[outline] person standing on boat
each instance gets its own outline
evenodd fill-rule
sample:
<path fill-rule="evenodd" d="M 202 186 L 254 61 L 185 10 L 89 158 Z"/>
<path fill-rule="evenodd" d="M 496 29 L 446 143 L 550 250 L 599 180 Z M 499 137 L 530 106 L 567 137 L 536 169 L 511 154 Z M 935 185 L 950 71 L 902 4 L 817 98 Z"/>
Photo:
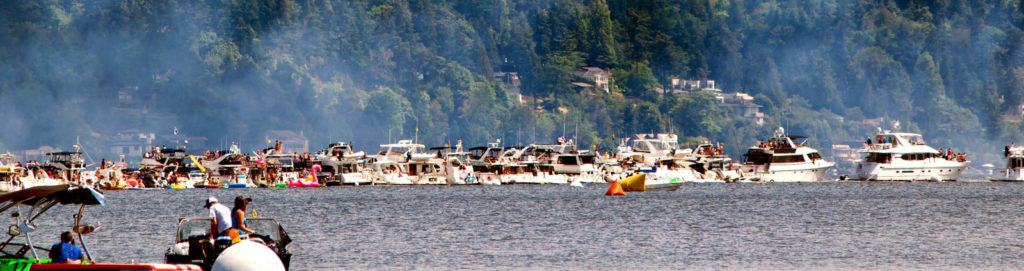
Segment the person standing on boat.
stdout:
<path fill-rule="evenodd" d="M 53 245 L 50 250 L 49 256 L 53 263 L 59 263 L 78 264 L 82 263 L 82 259 L 84 258 L 82 251 L 75 243 L 72 233 L 66 231 L 61 234 L 60 238 L 60 242 Z"/>
<path fill-rule="evenodd" d="M 232 212 L 232 226 L 231 228 L 239 231 L 238 234 L 246 233 L 250 234 L 257 232 L 245 226 L 245 216 L 247 209 L 248 205 L 252 202 L 251 198 L 241 196 L 237 196 L 234 201 L 234 206 Z"/>
<path fill-rule="evenodd" d="M 211 219 L 210 239 L 215 239 L 220 236 L 223 236 L 227 234 L 227 230 L 232 228 L 233 224 L 232 225 L 231 211 L 227 207 L 220 203 L 216 197 L 211 196 L 207 199 L 205 207 L 209 209 L 209 215 Z"/>

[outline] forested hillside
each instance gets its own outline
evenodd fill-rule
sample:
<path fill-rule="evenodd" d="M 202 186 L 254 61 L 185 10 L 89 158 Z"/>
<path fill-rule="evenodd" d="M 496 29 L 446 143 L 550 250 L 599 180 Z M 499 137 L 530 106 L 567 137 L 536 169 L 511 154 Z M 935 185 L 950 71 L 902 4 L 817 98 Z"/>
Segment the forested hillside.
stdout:
<path fill-rule="evenodd" d="M 0 117 L 4 122 L 0 149 L 22 149 L 45 144 L 68 145 L 78 136 L 85 144 L 128 129 L 166 133 L 177 127 L 184 133 L 208 138 L 210 147 L 237 140 L 247 147 L 262 146 L 266 130 L 303 130 L 315 147 L 337 139 L 350 140 L 364 148 L 392 139 L 417 137 L 431 146 L 461 138 L 473 145 L 500 138 L 505 142 L 549 141 L 563 133 L 585 146 L 609 147 L 632 133 L 673 130 L 685 137 L 702 137 L 725 142 L 733 154 L 781 124 L 793 132 L 811 136 L 816 146 L 860 141 L 873 131 L 862 122 L 867 119 L 899 120 L 903 130 L 920 131 L 935 145 L 996 154 L 1001 143 L 1022 142 L 1020 106 L 1024 101 L 1024 0 L 955 1 L 810 1 L 520 0 L 220 1 L 86 1 L 36 0 L 4 2 L 0 9 Z M 722 90 L 750 92 L 767 116 L 765 125 L 726 113 L 708 95 L 665 95 L 647 90 L 667 86 L 670 77 L 715 79 Z M 574 73 L 583 66 L 609 67 L 615 76 L 613 92 L 579 92 L 571 83 L 580 80 Z M 507 86 L 492 79 L 494 72 L 518 72 L 522 93 L 544 102 L 520 104 Z"/>

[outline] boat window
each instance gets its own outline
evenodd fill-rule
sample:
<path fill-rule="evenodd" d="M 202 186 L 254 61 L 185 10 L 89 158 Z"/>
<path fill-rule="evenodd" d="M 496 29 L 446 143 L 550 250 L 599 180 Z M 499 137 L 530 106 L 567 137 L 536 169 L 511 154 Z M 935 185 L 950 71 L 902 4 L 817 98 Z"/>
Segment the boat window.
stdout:
<path fill-rule="evenodd" d="M 758 152 L 751 151 L 746 154 L 746 162 L 750 164 L 761 165 L 769 163 L 772 161 L 771 154 L 766 153 L 758 151 Z"/>
<path fill-rule="evenodd" d="M 579 163 L 576 156 L 559 156 L 557 161 L 561 164 L 566 165 L 578 165 Z"/>
<path fill-rule="evenodd" d="M 903 137 L 906 139 L 909 144 L 914 145 L 924 145 L 925 143 L 922 136 L 918 135 L 907 135 Z"/>
<path fill-rule="evenodd" d="M 889 163 L 891 160 L 891 154 L 885 153 L 869 153 L 866 159 L 867 162 L 878 163 Z"/>
<path fill-rule="evenodd" d="M 937 157 L 937 154 L 929 153 L 909 153 L 907 154 L 902 154 L 900 158 L 904 160 L 923 160 L 931 158 Z"/>
<path fill-rule="evenodd" d="M 260 234 L 267 235 L 271 239 L 276 241 L 281 239 L 279 224 L 276 220 L 270 219 L 262 219 L 247 218 L 245 221 L 246 227 L 254 230 Z M 209 227 L 207 223 L 207 231 L 209 231 L 208 227 Z"/>
<path fill-rule="evenodd" d="M 816 152 L 811 152 L 813 153 L 809 153 L 808 155 L 811 160 L 817 160 L 822 158 L 820 154 Z"/>
<path fill-rule="evenodd" d="M 890 144 L 894 144 L 895 142 L 895 137 L 891 135 L 878 135 L 876 138 L 876 143 L 881 144 L 889 143 Z"/>
<path fill-rule="evenodd" d="M 772 158 L 772 162 L 775 163 L 794 163 L 805 162 L 804 156 L 802 155 L 778 155 L 780 156 L 775 156 Z"/>
<path fill-rule="evenodd" d="M 634 143 L 633 146 L 634 151 L 643 152 L 650 152 L 650 149 L 647 143 L 647 141 L 638 141 Z"/>
<path fill-rule="evenodd" d="M 582 156 L 580 156 L 580 159 L 583 164 L 591 164 L 595 163 L 595 160 L 596 156 L 586 155 Z"/>
<path fill-rule="evenodd" d="M 1009 162 L 1008 168 L 1017 168 L 1024 167 L 1024 158 L 1011 158 Z"/>

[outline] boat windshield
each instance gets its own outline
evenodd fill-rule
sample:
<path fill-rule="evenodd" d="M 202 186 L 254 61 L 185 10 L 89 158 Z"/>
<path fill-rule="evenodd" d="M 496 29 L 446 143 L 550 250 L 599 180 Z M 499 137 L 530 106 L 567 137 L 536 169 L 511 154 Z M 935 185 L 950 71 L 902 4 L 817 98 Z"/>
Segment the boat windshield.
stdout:
<path fill-rule="evenodd" d="M 909 144 L 914 145 L 924 145 L 925 143 L 922 136 L 920 135 L 905 135 L 904 138 Z"/>
<path fill-rule="evenodd" d="M 178 241 L 184 241 L 195 236 L 206 236 L 210 231 L 211 220 L 208 218 L 191 218 L 193 219 L 188 219 L 181 224 L 177 234 Z M 273 240 L 280 240 L 279 224 L 273 219 L 261 219 L 247 218 L 245 221 L 246 227 L 256 231 L 259 235 L 266 235 Z"/>
<path fill-rule="evenodd" d="M 636 140 L 632 146 L 635 151 L 643 152 L 647 152 L 662 151 L 669 150 L 677 148 L 677 143 L 673 142 L 654 140 Z"/>

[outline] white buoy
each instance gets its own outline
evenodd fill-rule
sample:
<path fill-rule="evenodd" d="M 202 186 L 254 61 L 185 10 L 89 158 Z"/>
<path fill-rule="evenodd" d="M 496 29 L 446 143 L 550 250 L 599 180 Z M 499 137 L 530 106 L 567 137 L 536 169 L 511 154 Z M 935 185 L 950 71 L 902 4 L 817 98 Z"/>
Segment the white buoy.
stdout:
<path fill-rule="evenodd" d="M 251 241 L 245 240 L 231 246 L 224 250 L 219 256 L 213 264 L 212 271 L 245 271 L 252 270 L 275 271 L 285 271 L 284 265 L 275 253 L 264 245 Z"/>

